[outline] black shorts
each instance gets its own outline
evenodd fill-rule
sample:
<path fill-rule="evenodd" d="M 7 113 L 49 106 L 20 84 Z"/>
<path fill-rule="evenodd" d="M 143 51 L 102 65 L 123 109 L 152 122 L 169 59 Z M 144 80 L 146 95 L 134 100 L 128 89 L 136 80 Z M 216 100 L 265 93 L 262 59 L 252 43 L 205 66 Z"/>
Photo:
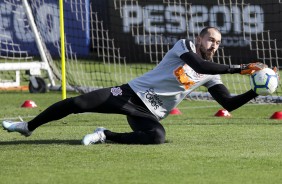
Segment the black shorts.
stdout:
<path fill-rule="evenodd" d="M 157 118 L 145 105 L 142 101 L 130 87 L 128 84 L 124 84 L 124 85 L 108 88 L 99 89 L 83 95 L 73 98 L 76 102 L 81 108 L 76 113 L 88 112 L 109 113 L 122 114 L 127 115 L 127 120 L 131 127 L 135 131 L 152 129 L 153 128 L 162 126 Z"/>

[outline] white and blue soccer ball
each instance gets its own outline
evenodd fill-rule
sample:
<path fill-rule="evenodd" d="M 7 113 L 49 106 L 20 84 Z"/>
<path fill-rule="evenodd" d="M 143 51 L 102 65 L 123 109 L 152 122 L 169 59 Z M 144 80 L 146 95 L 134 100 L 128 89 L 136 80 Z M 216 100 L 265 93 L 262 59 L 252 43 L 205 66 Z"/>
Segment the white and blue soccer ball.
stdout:
<path fill-rule="evenodd" d="M 264 68 L 264 69 L 257 71 L 250 76 L 250 81 L 251 89 L 256 93 L 263 96 L 270 95 L 275 92 L 278 86 L 279 77 L 278 76 L 275 72 L 275 71 L 269 68 Z"/>

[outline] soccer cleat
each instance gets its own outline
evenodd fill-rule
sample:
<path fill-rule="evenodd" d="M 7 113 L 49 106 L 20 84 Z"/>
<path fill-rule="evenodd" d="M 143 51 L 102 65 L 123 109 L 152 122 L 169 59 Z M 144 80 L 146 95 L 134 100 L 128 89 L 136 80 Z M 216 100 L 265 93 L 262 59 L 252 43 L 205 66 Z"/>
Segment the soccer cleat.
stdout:
<path fill-rule="evenodd" d="M 5 120 L 5 121 L 2 122 L 2 125 L 5 131 L 6 129 L 9 132 L 18 132 L 27 137 L 31 135 L 32 133 L 32 131 L 29 131 L 27 125 L 29 125 L 25 122 L 14 122 Z"/>
<path fill-rule="evenodd" d="M 106 137 L 104 133 L 104 130 L 107 130 L 103 127 L 99 127 L 91 134 L 89 134 L 85 135 L 83 139 L 82 138 L 82 143 L 83 145 L 87 145 L 99 143 L 104 143 L 106 139 Z"/>

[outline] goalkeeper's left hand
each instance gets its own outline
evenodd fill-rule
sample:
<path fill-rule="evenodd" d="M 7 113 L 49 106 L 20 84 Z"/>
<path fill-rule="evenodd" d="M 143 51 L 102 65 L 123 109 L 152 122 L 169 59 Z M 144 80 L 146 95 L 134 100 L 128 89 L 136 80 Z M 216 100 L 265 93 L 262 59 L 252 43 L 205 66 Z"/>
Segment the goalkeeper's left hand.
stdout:
<path fill-rule="evenodd" d="M 241 70 L 240 74 L 247 74 L 251 75 L 255 72 L 268 67 L 267 65 L 259 62 L 255 62 L 257 63 L 241 64 Z"/>

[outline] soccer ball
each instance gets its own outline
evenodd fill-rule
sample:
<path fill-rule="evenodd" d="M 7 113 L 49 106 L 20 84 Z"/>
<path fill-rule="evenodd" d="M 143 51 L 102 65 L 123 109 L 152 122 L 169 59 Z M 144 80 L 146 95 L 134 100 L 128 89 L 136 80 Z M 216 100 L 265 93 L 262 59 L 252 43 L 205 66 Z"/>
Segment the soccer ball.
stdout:
<path fill-rule="evenodd" d="M 278 86 L 278 76 L 272 69 L 268 68 L 265 68 L 256 72 L 250 76 L 250 81 L 251 89 L 256 93 L 259 95 L 263 95 L 264 96 L 269 95 L 276 91 L 276 90 Z"/>

